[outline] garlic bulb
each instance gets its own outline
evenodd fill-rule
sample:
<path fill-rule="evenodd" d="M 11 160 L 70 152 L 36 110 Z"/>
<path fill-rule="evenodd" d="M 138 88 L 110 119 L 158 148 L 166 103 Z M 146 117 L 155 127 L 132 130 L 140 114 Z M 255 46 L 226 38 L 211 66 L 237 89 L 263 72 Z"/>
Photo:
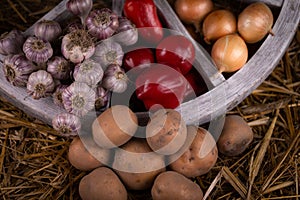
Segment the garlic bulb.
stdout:
<path fill-rule="evenodd" d="M 22 33 L 18 30 L 14 30 L 16 29 L 13 30 L 7 33 L 5 33 L 0 36 L 0 54 L 5 55 L 14 54 L 18 54 L 22 52 L 22 47 L 25 40 L 25 39 Z"/>
<path fill-rule="evenodd" d="M 93 0 L 69 0 L 66 4 L 67 9 L 72 13 L 75 15 L 80 17 L 82 24 L 86 23 L 85 22 L 85 20 L 92 8 L 93 4 Z"/>
<path fill-rule="evenodd" d="M 84 29 L 83 25 L 78 21 L 76 20 L 68 24 L 66 28 L 66 32 L 69 33 L 80 29 Z"/>
<path fill-rule="evenodd" d="M 113 64 L 110 64 L 104 72 L 104 76 L 102 80 L 102 86 L 107 89 L 113 92 L 120 93 L 124 92 L 127 88 L 127 86 L 128 78 L 124 70 L 117 65 Z"/>
<path fill-rule="evenodd" d="M 64 90 L 69 86 L 67 85 L 59 84 L 58 86 L 57 84 L 55 91 L 53 92 L 53 96 L 52 94 L 54 104 L 59 106 L 63 107 L 62 94 Z"/>
<path fill-rule="evenodd" d="M 70 78 L 71 68 L 71 66 L 69 62 L 64 58 L 60 56 L 54 56 L 56 57 L 52 57 L 47 63 L 47 71 L 51 74 L 53 78 L 60 80 L 65 80 L 69 78 Z"/>
<path fill-rule="evenodd" d="M 117 29 L 119 25 L 118 18 L 118 16 L 109 9 L 107 8 L 101 8 L 103 9 L 91 11 L 87 17 L 86 20 L 86 25 L 88 30 L 91 35 L 101 40 L 106 39 L 113 35 Z"/>
<path fill-rule="evenodd" d="M 53 50 L 50 43 L 38 38 L 34 36 L 29 36 L 24 43 L 23 47 L 23 51 L 28 59 L 34 62 L 39 64 L 47 62 L 50 57 L 52 57 L 53 53 Z"/>
<path fill-rule="evenodd" d="M 33 99 L 38 99 L 46 97 L 52 94 L 53 91 L 55 87 L 55 84 L 51 75 L 52 74 L 50 74 L 44 70 L 38 70 L 40 71 L 33 72 L 29 77 L 27 84 L 27 93 L 32 96 Z"/>
<path fill-rule="evenodd" d="M 62 96 L 64 107 L 68 112 L 76 115 L 80 117 L 84 116 L 85 115 L 91 110 L 94 108 L 95 98 L 95 91 L 89 87 L 86 83 L 78 82 L 73 82 L 72 84 L 63 91 Z"/>
<path fill-rule="evenodd" d="M 87 84 L 91 87 L 96 87 L 97 84 L 102 80 L 103 74 L 104 73 L 102 68 L 100 64 L 91 59 L 86 59 L 81 63 L 77 64 L 74 69 L 73 78 L 74 76 L 75 81 L 79 82 L 83 82 Z"/>
<path fill-rule="evenodd" d="M 113 37 L 114 40 L 119 43 L 127 46 L 132 45 L 136 43 L 138 39 L 138 31 L 133 23 L 125 17 L 119 17 L 119 26 L 117 30 L 115 35 Z"/>
<path fill-rule="evenodd" d="M 30 61 L 22 54 L 19 54 L 15 55 L 10 55 L 4 58 L 3 67 L 4 74 L 6 78 L 12 85 L 17 86 L 26 86 L 29 76 L 33 71 L 37 70 L 37 66 L 35 65 Z"/>
<path fill-rule="evenodd" d="M 110 39 L 106 39 L 108 40 L 104 40 L 96 46 L 95 52 L 93 56 L 93 59 L 101 64 L 104 68 L 111 64 L 122 65 L 122 64 L 124 53 L 120 44 L 117 43 Z"/>
<path fill-rule="evenodd" d="M 79 117 L 69 113 L 60 113 L 53 118 L 52 123 L 53 128 L 61 134 L 62 136 L 69 137 L 77 136 L 81 128 L 81 122 L 79 118 Z"/>
<path fill-rule="evenodd" d="M 86 59 L 90 58 L 94 53 L 95 49 L 95 45 L 92 39 L 88 33 L 84 30 L 79 29 L 65 35 L 62 40 L 61 49 L 61 51 L 64 57 L 74 63 L 79 63 Z"/>
<path fill-rule="evenodd" d="M 38 22 L 37 22 L 34 28 L 34 32 L 35 36 L 45 41 L 51 42 L 58 38 L 62 33 L 62 31 L 61 27 L 59 23 L 53 20 L 43 20 Z"/>
<path fill-rule="evenodd" d="M 109 91 L 108 91 L 104 88 L 102 86 L 98 86 L 96 89 L 96 93 L 95 108 L 96 110 L 100 110 L 105 107 L 107 106 L 109 98 Z"/>

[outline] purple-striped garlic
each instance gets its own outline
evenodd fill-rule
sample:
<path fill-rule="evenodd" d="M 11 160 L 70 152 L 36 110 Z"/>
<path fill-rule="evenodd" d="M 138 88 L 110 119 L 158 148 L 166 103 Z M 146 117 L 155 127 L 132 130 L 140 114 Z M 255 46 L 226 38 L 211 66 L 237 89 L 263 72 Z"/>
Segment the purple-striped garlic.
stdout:
<path fill-rule="evenodd" d="M 9 32 L 3 33 L 0 37 L 0 54 L 5 55 L 13 54 L 17 54 L 22 53 L 22 47 L 25 40 L 25 39 L 21 31 L 14 29 Z"/>
<path fill-rule="evenodd" d="M 31 73 L 37 70 L 37 66 L 35 65 L 30 61 L 22 54 L 18 54 L 16 55 L 10 55 L 4 58 L 3 65 L 4 76 L 12 85 L 21 87 L 26 86 L 29 76 Z"/>
<path fill-rule="evenodd" d="M 64 107 L 68 112 L 76 115 L 80 117 L 84 116 L 85 115 L 94 108 L 95 99 L 96 95 L 95 96 L 95 91 L 91 88 L 85 83 L 79 82 L 73 82 L 72 84 L 63 91 L 62 96 Z"/>
<path fill-rule="evenodd" d="M 104 40 L 96 46 L 95 52 L 92 58 L 98 62 L 105 68 L 109 65 L 111 64 L 115 64 L 121 66 L 122 64 L 124 53 L 120 44 L 110 39 L 106 39 L 108 40 Z"/>
<path fill-rule="evenodd" d="M 107 106 L 109 99 L 109 91 L 102 87 L 103 86 L 99 86 L 96 88 L 96 92 L 95 109 L 98 110 L 99 110 Z"/>
<path fill-rule="evenodd" d="M 80 118 L 75 115 L 68 113 L 61 113 L 57 115 L 52 119 L 52 125 L 55 130 L 59 132 L 58 133 L 65 137 L 74 137 L 78 135 L 81 128 L 81 123 Z"/>
<path fill-rule="evenodd" d="M 34 36 L 29 36 L 26 40 L 23 45 L 23 51 L 28 59 L 36 63 L 41 64 L 46 63 L 51 56 L 52 58 L 53 52 L 53 50 L 50 43 Z"/>
<path fill-rule="evenodd" d="M 44 70 L 38 70 L 38 71 L 31 73 L 28 80 L 27 85 L 27 93 L 34 99 L 38 99 L 46 97 L 51 95 L 55 87 L 55 84 L 51 74 Z"/>
<path fill-rule="evenodd" d="M 119 26 L 117 30 L 115 35 L 113 37 L 114 40 L 119 43 L 127 46 L 132 45 L 136 43 L 138 39 L 138 31 L 134 24 L 128 19 L 125 17 L 119 17 Z"/>
<path fill-rule="evenodd" d="M 73 77 L 75 81 L 79 82 L 83 82 L 89 85 L 89 86 L 93 88 L 102 80 L 104 72 L 100 64 L 91 59 L 86 59 L 81 63 L 77 64 L 74 69 Z"/>
<path fill-rule="evenodd" d="M 59 106 L 63 107 L 63 103 L 62 96 L 63 91 L 68 87 L 68 85 L 60 84 L 58 85 L 57 85 L 55 90 L 52 95 L 54 104 Z"/>
<path fill-rule="evenodd" d="M 93 4 L 93 0 L 69 0 L 66 4 L 67 9 L 73 14 L 79 17 L 80 17 L 82 25 L 83 24 L 85 23 L 85 20 L 92 8 Z"/>
<path fill-rule="evenodd" d="M 125 72 L 120 66 L 113 64 L 112 64 L 108 66 L 104 72 L 104 76 L 102 80 L 102 86 L 107 89 L 113 92 L 120 93 L 124 92 L 127 88 L 128 77 L 127 76 Z"/>
<path fill-rule="evenodd" d="M 65 35 L 62 40 L 61 49 L 61 51 L 64 57 L 74 63 L 79 63 L 86 59 L 90 58 L 94 53 L 95 49 L 95 45 L 92 38 L 88 33 L 88 32 L 84 30 L 79 29 Z"/>
<path fill-rule="evenodd" d="M 53 78 L 60 80 L 65 80 L 70 78 L 70 74 L 72 70 L 71 67 L 70 63 L 63 57 L 61 56 L 53 56 L 47 63 L 47 71 L 51 74 Z"/>
<path fill-rule="evenodd" d="M 51 42 L 58 38 L 62 33 L 62 31 L 61 27 L 59 23 L 53 20 L 42 20 L 38 22 L 37 22 L 34 27 L 34 32 L 35 36 L 45 41 Z"/>
<path fill-rule="evenodd" d="M 116 31 L 119 25 L 118 18 L 118 16 L 108 8 L 104 8 L 100 9 L 94 10 L 90 12 L 86 19 L 86 25 L 89 32 L 92 36 L 101 40 L 106 39 L 113 35 Z"/>

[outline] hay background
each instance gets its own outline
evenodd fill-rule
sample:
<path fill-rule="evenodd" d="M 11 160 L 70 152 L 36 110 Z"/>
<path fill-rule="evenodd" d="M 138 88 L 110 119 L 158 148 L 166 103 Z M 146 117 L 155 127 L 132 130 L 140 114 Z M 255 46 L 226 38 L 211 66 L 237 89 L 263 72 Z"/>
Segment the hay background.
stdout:
<path fill-rule="evenodd" d="M 217 164 L 209 173 L 193 180 L 199 184 L 204 191 L 210 190 L 210 199 L 239 199 L 251 189 L 252 199 L 299 199 L 300 165 L 299 137 L 300 133 L 300 33 L 299 28 L 294 39 L 280 62 L 272 74 L 247 98 L 238 106 L 227 114 L 240 114 L 251 125 L 255 134 L 255 138 L 251 145 L 243 155 L 231 158 L 219 155 Z M 86 173 L 75 169 L 68 162 L 66 155 L 71 140 L 59 136 L 52 128 L 29 116 L 9 103 L 4 99 L 0 98 L 0 199 L 78 199 L 78 184 L 80 180 Z M 57 4 L 59 0 L 46 1 L 40 0 L 2 0 L 0 10 L 0 34 L 15 28 L 25 30 Z M 142 193 L 130 193 L 130 199 L 144 199 Z M 213 182 L 216 176 L 220 177 L 219 181 Z M 254 181 L 250 188 L 250 180 Z"/>

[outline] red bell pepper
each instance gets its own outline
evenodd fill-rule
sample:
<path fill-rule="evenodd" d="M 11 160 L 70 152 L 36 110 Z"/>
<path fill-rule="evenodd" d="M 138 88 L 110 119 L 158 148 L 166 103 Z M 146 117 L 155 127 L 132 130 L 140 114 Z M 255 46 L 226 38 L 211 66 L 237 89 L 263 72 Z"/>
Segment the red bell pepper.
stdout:
<path fill-rule="evenodd" d="M 155 110 L 160 107 L 169 108 L 173 109 L 179 106 L 183 101 L 189 84 L 185 77 L 182 74 L 168 66 L 163 65 L 155 63 L 152 63 L 150 67 L 145 69 L 137 78 L 135 84 L 136 82 L 136 94 L 138 99 L 142 100 L 147 110 L 153 109 Z"/>
<path fill-rule="evenodd" d="M 194 61 L 195 57 L 195 49 L 193 45 L 190 40 L 185 37 L 181 35 L 170 35 L 161 40 L 156 49 L 156 58 L 158 63 L 166 64 L 167 65 L 174 68 L 175 69 L 183 74 L 187 74 L 192 68 L 192 65 Z"/>
<path fill-rule="evenodd" d="M 137 28 L 139 28 L 139 31 L 142 37 L 148 42 L 153 43 L 157 43 L 161 40 L 163 36 L 163 32 L 162 25 L 159 19 L 156 6 L 153 1 L 154 0 L 125 0 L 124 5 L 123 11 L 125 16 L 136 25 Z"/>
<path fill-rule="evenodd" d="M 132 69 L 141 65 L 145 65 L 146 66 L 151 63 L 154 63 L 155 61 L 154 55 L 151 49 L 142 47 L 128 52 L 124 55 L 123 62 L 123 66 L 126 72 Z"/>
<path fill-rule="evenodd" d="M 197 71 L 193 68 L 188 74 L 184 75 L 187 80 L 189 83 L 187 90 L 186 89 L 185 100 L 187 100 L 192 99 L 203 94 L 208 91 L 208 90 L 207 86 L 205 82 L 201 76 L 198 71 Z"/>

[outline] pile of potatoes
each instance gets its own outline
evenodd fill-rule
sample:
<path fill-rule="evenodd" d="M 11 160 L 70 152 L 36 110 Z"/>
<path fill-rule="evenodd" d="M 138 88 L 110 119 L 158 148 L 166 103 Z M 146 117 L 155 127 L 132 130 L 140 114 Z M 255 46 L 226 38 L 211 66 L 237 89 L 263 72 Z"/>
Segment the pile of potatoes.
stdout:
<path fill-rule="evenodd" d="M 81 179 L 79 186 L 79 194 L 83 200 L 111 199 L 127 199 L 127 191 L 132 190 L 151 190 L 151 195 L 154 200 L 167 199 L 178 199 L 182 200 L 187 199 L 202 199 L 203 193 L 199 185 L 191 180 L 193 178 L 208 173 L 217 162 L 218 154 L 218 150 L 225 155 L 234 156 L 243 152 L 251 142 L 253 138 L 252 130 L 242 118 L 238 116 L 230 116 L 226 117 L 225 125 L 222 133 L 217 143 L 211 134 L 203 128 L 192 125 L 186 125 L 179 112 L 172 109 L 161 109 L 152 114 L 148 123 L 145 127 L 138 126 L 138 120 L 136 115 L 127 106 L 121 105 L 115 105 L 105 111 L 95 119 L 92 125 L 91 134 L 82 135 L 73 139 L 70 145 L 68 153 L 68 158 L 71 164 L 76 168 L 83 171 L 90 172 Z"/>

